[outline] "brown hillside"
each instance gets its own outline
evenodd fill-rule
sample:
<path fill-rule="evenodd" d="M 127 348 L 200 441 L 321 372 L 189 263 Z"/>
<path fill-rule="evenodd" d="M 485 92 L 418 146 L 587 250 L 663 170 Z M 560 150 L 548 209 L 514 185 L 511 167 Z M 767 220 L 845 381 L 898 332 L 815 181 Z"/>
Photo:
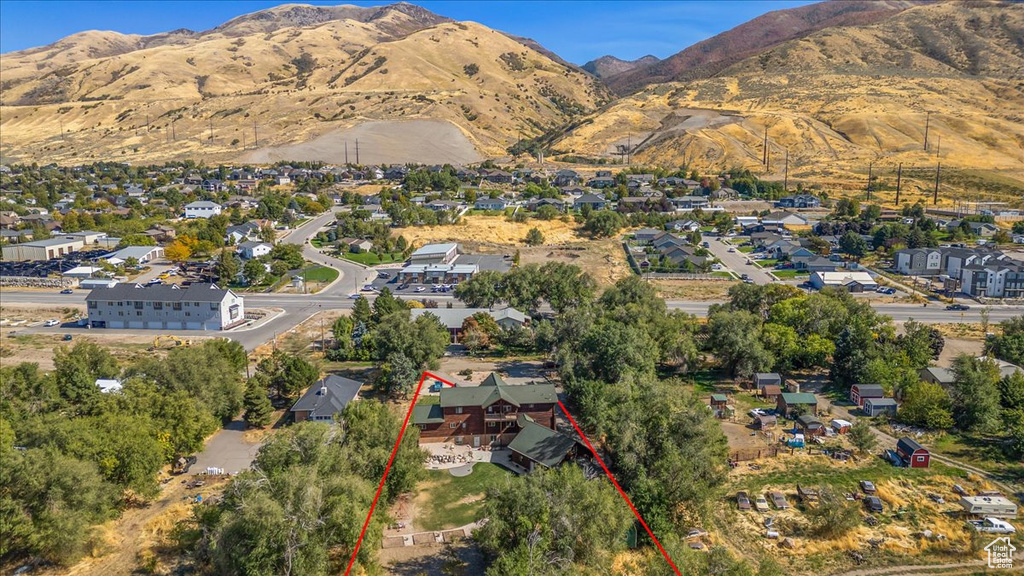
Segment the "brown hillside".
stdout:
<path fill-rule="evenodd" d="M 600 78 L 605 79 L 642 67 L 647 67 L 659 62 L 658 58 L 652 55 L 648 55 L 632 61 L 623 60 L 610 55 L 606 55 L 586 63 L 581 68 Z"/>
<path fill-rule="evenodd" d="M 790 9 L 770 12 L 741 25 L 692 46 L 666 59 L 620 72 L 603 78 L 612 91 L 620 95 L 630 94 L 652 84 L 679 81 L 688 81 L 712 77 L 727 67 L 789 40 L 801 38 L 819 30 L 839 26 L 863 25 L 881 21 L 919 3 L 912 0 L 833 0 Z"/>
<path fill-rule="evenodd" d="M 224 160 L 252 156 L 257 132 L 260 148 L 304 143 L 371 121 L 430 119 L 451 123 L 468 143 L 486 155 L 499 155 L 520 135 L 535 135 L 591 111 L 606 100 L 606 92 L 594 79 L 496 31 L 474 23 L 454 23 L 407 3 L 377 8 L 282 6 L 238 18 L 205 33 L 178 33 L 172 43 L 165 34 L 154 47 L 151 38 L 89 32 L 42 49 L 5 54 L 0 62 L 3 79 L 0 152 L 4 157 L 63 162 L 103 157 L 139 161 L 195 156 Z"/>
<path fill-rule="evenodd" d="M 1024 187 L 1024 9 L 1020 4 L 946 3 L 911 8 L 877 25 L 829 28 L 781 45 L 724 69 L 716 78 L 659 85 L 617 101 L 587 119 L 553 146 L 560 151 L 612 158 L 616 146 L 632 138 L 636 160 L 709 169 L 744 167 L 762 173 L 763 140 L 766 128 L 772 160 L 769 176 L 781 178 L 788 149 L 790 178 L 862 179 L 870 161 L 888 173 L 901 161 L 908 168 L 933 170 L 937 161 L 949 169 L 974 170 L 1016 178 L 1018 187 Z M 923 149 L 926 114 L 930 113 L 928 152 Z"/>

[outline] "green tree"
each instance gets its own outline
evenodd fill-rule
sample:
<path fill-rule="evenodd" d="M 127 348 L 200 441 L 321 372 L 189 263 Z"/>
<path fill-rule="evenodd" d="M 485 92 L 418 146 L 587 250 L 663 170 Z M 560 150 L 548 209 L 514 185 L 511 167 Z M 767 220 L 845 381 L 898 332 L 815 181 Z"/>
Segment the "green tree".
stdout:
<path fill-rule="evenodd" d="M 842 251 L 858 259 L 864 257 L 867 253 L 869 248 L 866 241 L 858 234 L 851 230 L 849 230 L 840 237 L 839 246 Z"/>
<path fill-rule="evenodd" d="M 247 385 L 244 400 L 244 407 L 245 409 L 244 418 L 246 422 L 250 427 L 259 428 L 263 428 L 270 424 L 273 407 L 267 395 L 267 389 L 262 378 L 251 378 Z"/>
<path fill-rule="evenodd" d="M 953 417 L 958 427 L 965 431 L 987 433 L 997 430 L 1000 425 L 1000 395 L 999 386 L 1000 372 L 997 364 L 990 359 L 978 359 L 965 354 L 956 357 L 953 363 L 954 381 L 951 388 L 951 396 L 953 403 Z"/>
<path fill-rule="evenodd" d="M 869 453 L 877 444 L 878 440 L 866 418 L 862 418 L 857 420 L 851 428 L 848 435 L 851 442 L 861 453 Z"/>
<path fill-rule="evenodd" d="M 819 499 L 817 505 L 807 507 L 804 512 L 809 522 L 813 533 L 826 538 L 832 538 L 846 533 L 856 528 L 861 522 L 860 510 L 855 503 L 847 501 L 843 495 L 830 487 L 822 485 L 818 489 Z"/>
<path fill-rule="evenodd" d="M 80 342 L 70 349 L 59 345 L 54 351 L 54 359 L 56 382 L 61 395 L 75 406 L 86 406 L 98 399 L 100 392 L 94 381 L 101 378 L 108 379 L 117 377 L 120 372 L 117 362 L 107 350 L 91 342 Z"/>
<path fill-rule="evenodd" d="M 609 210 L 600 210 L 594 212 L 587 217 L 583 227 L 584 231 L 595 237 L 611 237 L 616 235 L 625 226 L 625 219 L 619 214 Z"/>
<path fill-rule="evenodd" d="M 353 308 L 352 318 L 354 326 L 362 325 L 368 327 L 372 319 L 372 313 L 368 298 L 360 297 L 355 300 Z"/>
<path fill-rule="evenodd" d="M 238 274 L 239 270 L 239 263 L 233 252 L 228 249 L 223 249 L 218 257 L 216 272 L 222 282 L 233 282 Z"/>
<path fill-rule="evenodd" d="M 251 259 L 246 262 L 243 267 L 243 275 L 248 285 L 254 286 L 259 285 L 262 281 L 266 274 L 266 268 L 264 263 L 257 259 Z"/>
<path fill-rule="evenodd" d="M 408 309 L 405 303 L 394 296 L 388 288 L 384 286 L 375 300 L 372 307 L 373 312 L 371 318 L 372 323 L 376 324 L 381 322 L 382 319 L 395 312 Z"/>
<path fill-rule="evenodd" d="M 767 371 L 774 363 L 774 359 L 761 343 L 761 329 L 760 320 L 751 313 L 743 311 L 732 312 L 720 311 L 711 315 L 709 319 L 709 331 L 708 346 L 714 353 L 721 367 L 737 377 L 748 378 L 757 372 Z"/>
<path fill-rule="evenodd" d="M 374 383 L 377 390 L 389 396 L 401 396 L 405 397 L 412 391 L 419 377 L 419 372 L 416 365 L 406 356 L 400 352 L 392 352 L 381 365 L 379 373 Z"/>
<path fill-rule="evenodd" d="M 531 228 L 528 232 L 524 240 L 525 243 L 529 246 L 538 246 L 544 243 L 544 237 L 540 230 L 536 228 Z"/>
<path fill-rule="evenodd" d="M 905 423 L 934 430 L 945 430 L 951 428 L 954 424 L 952 413 L 951 401 L 948 393 L 938 384 L 922 381 L 905 389 L 903 393 L 903 401 L 899 408 L 898 414 L 899 420 Z"/>
<path fill-rule="evenodd" d="M 500 299 L 499 287 L 504 277 L 502 273 L 491 270 L 486 270 L 474 275 L 468 280 L 459 283 L 455 291 L 455 296 L 461 300 L 469 307 L 478 307 L 489 308 L 495 305 Z"/>

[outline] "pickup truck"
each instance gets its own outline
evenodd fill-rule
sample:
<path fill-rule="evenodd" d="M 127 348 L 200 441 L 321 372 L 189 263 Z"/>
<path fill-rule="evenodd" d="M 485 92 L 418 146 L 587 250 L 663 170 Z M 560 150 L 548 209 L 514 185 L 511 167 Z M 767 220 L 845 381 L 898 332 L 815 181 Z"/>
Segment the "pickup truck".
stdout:
<path fill-rule="evenodd" d="M 985 518 L 982 520 L 968 522 L 973 526 L 976 531 L 985 533 L 1006 534 L 1013 534 L 1016 532 L 1015 527 L 1008 522 L 995 518 Z"/>

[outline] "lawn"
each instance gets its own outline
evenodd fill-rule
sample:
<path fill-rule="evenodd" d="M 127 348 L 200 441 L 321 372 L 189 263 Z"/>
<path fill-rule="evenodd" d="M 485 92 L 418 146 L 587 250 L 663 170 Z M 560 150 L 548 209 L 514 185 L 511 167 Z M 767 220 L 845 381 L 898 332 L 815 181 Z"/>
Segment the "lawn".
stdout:
<path fill-rule="evenodd" d="M 795 278 L 801 276 L 808 276 L 809 272 L 805 271 L 801 271 L 790 269 L 785 269 L 783 270 L 774 270 L 772 271 L 775 276 L 781 279 L 790 279 Z"/>
<path fill-rule="evenodd" d="M 423 502 L 415 521 L 419 529 L 430 531 L 454 528 L 474 522 L 483 504 L 483 495 L 487 487 L 500 480 L 511 477 L 512 473 L 494 464 L 477 462 L 469 476 L 456 478 L 446 471 L 428 470 L 428 485 L 421 489 L 421 495 L 417 500 Z"/>
<path fill-rule="evenodd" d="M 295 273 L 295 274 L 303 278 L 308 282 L 315 282 L 330 283 L 339 277 L 339 271 L 333 268 L 322 266 L 319 266 Z"/>
<path fill-rule="evenodd" d="M 404 256 L 402 252 L 387 253 L 383 254 L 383 258 L 378 257 L 376 253 L 369 252 L 363 253 L 345 253 L 341 255 L 342 258 L 362 264 L 367 265 L 390 264 L 390 263 L 401 262 L 405 260 Z"/>
<path fill-rule="evenodd" d="M 765 268 L 769 268 L 773 267 L 778 263 L 778 259 L 762 259 L 756 261 L 761 266 Z"/>
<path fill-rule="evenodd" d="M 739 252 L 749 254 L 754 252 L 754 247 L 752 246 L 742 246 L 737 248 Z"/>

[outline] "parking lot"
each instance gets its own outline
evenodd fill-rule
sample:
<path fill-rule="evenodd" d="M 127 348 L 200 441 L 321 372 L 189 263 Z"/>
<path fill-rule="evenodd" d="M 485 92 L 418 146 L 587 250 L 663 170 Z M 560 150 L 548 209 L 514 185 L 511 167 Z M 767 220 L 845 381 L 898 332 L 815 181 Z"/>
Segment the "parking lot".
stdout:
<path fill-rule="evenodd" d="M 364 292 L 377 292 L 386 287 L 393 293 L 405 296 L 427 296 L 443 298 L 453 297 L 454 288 L 458 283 L 443 284 L 421 283 L 400 283 L 397 278 L 402 267 L 393 265 L 374 268 L 378 276 L 369 284 L 363 287 Z M 491 270 L 506 272 L 511 268 L 511 260 L 501 255 L 473 255 L 461 254 L 455 261 L 459 264 L 476 264 L 480 271 Z"/>

